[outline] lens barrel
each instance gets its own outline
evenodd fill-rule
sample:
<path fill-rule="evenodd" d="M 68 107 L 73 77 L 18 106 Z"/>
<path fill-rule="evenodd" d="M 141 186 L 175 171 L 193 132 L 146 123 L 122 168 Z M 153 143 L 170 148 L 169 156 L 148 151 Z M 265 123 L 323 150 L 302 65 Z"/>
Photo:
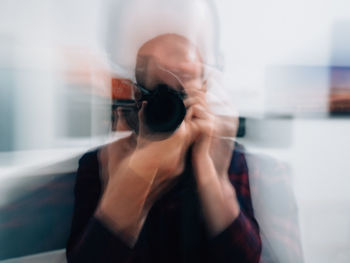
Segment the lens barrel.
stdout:
<path fill-rule="evenodd" d="M 143 95 L 141 100 L 147 101 L 147 104 L 144 110 L 145 118 L 145 124 L 150 132 L 159 133 L 173 133 L 181 124 L 185 117 L 186 113 L 186 108 L 183 101 L 184 95 L 183 93 L 176 90 L 165 84 L 158 84 L 154 89 L 147 94 Z"/>

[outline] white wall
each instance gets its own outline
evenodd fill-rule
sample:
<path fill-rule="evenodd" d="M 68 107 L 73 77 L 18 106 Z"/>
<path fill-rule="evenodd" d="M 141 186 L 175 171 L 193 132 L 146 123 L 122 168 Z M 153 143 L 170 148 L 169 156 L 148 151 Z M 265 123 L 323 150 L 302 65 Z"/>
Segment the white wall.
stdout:
<path fill-rule="evenodd" d="M 350 174 L 349 170 L 350 142 L 350 122 L 346 119 L 298 119 L 261 121 L 259 125 L 247 122 L 247 131 L 252 128 L 257 136 L 268 134 L 265 138 L 265 144 L 258 144 L 256 139 L 248 133 L 246 138 L 240 140 L 250 152 L 260 155 L 264 154 L 272 157 L 278 161 L 287 163 L 292 175 L 291 187 L 296 197 L 301 237 L 301 241 L 305 262 L 317 262 L 322 263 L 337 262 L 341 263 L 350 261 Z M 283 148 L 276 145 L 269 146 L 267 142 L 274 137 L 283 142 Z M 271 199 L 271 205 L 277 205 L 281 200 L 279 196 L 275 196 L 275 199 Z M 291 262 L 286 258 L 282 257 L 280 262 Z"/>

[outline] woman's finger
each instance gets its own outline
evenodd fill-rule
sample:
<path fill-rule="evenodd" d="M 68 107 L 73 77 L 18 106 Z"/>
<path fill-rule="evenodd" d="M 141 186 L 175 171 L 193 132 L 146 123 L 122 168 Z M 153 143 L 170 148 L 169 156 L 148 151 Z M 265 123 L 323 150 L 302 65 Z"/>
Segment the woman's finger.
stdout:
<path fill-rule="evenodd" d="M 208 108 L 208 106 L 205 99 L 198 97 L 189 97 L 184 100 L 185 107 L 188 108 L 192 106 L 193 105 L 198 104 L 202 105 L 207 108 Z"/>
<path fill-rule="evenodd" d="M 196 104 L 190 107 L 191 110 L 192 108 L 192 118 L 209 119 L 211 115 L 207 109 L 201 105 L 200 104 Z"/>

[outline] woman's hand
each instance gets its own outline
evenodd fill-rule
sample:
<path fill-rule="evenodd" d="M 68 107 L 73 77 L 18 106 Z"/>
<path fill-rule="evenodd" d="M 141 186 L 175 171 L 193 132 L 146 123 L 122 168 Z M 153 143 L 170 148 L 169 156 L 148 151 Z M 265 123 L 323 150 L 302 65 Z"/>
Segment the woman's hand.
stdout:
<path fill-rule="evenodd" d="M 193 144 L 192 159 L 194 163 L 202 161 L 200 160 L 208 157 L 213 160 L 216 170 L 220 176 L 227 177 L 227 172 L 234 146 L 234 141 L 233 139 L 236 135 L 238 124 L 238 117 L 214 115 L 211 111 L 206 99 L 206 89 L 205 84 L 203 88 L 196 86 L 186 86 L 186 91 L 188 95 L 185 104 L 188 110 L 186 117 L 185 122 L 190 129 L 191 139 L 191 143 Z"/>
<path fill-rule="evenodd" d="M 96 214 L 103 220 L 131 246 L 135 244 L 144 222 L 150 209 L 156 200 L 171 187 L 184 168 L 186 151 L 188 147 L 189 141 L 188 129 L 186 129 L 186 123 L 183 122 L 177 130 L 171 136 L 161 140 L 156 140 L 147 133 L 146 128 L 143 124 L 143 110 L 145 106 L 144 104 L 139 113 L 140 126 L 139 134 L 119 141 L 106 147 L 103 151 L 103 167 L 106 167 L 104 174 L 106 178 L 105 190 Z"/>
<path fill-rule="evenodd" d="M 226 120 L 213 115 L 210 111 L 205 98 L 205 89 L 194 89 L 186 90 L 189 95 L 185 103 L 188 108 L 188 114 L 184 122 L 190 127 L 193 141 L 192 160 L 196 181 L 204 215 L 207 221 L 209 231 L 212 235 L 216 235 L 224 229 L 238 216 L 240 209 L 236 198 L 236 194 L 235 190 L 228 179 L 227 173 L 233 150 L 233 141 L 220 138 L 227 134 L 227 130 L 222 129 L 228 125 L 223 125 Z"/>
<path fill-rule="evenodd" d="M 148 178 L 148 180 L 164 178 L 170 178 L 179 175 L 183 169 L 185 154 L 190 142 L 190 135 L 185 122 L 183 122 L 175 132 L 170 136 L 168 135 L 156 134 L 149 132 L 144 124 L 144 108 L 148 105 L 144 101 L 142 107 L 139 112 L 139 133 L 136 139 L 136 145 L 135 150 L 132 154 L 130 160 L 130 167 L 136 172 L 141 175 L 146 169 L 156 171 L 156 178 Z"/>
<path fill-rule="evenodd" d="M 193 154 L 192 152 L 194 158 L 199 158 L 200 156 L 209 155 L 212 139 L 215 134 L 216 118 L 211 112 L 207 103 L 206 98 L 206 89 L 200 89 L 197 87 L 187 87 L 186 92 L 188 96 L 186 100 L 185 99 L 185 104 L 188 110 L 186 115 L 185 122 L 189 128 L 189 132 L 191 135 L 191 141 L 193 145 Z"/>

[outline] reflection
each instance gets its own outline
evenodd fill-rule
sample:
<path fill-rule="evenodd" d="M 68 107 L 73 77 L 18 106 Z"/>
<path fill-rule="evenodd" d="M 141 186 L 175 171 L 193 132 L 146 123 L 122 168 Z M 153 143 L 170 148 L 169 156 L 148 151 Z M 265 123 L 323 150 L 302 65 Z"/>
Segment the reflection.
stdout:
<path fill-rule="evenodd" d="M 247 168 L 244 155 L 235 149 L 234 139 L 237 129 L 237 117 L 214 114 L 210 109 L 206 94 L 209 89 L 203 66 L 203 59 L 196 45 L 182 35 L 174 34 L 162 34 L 148 40 L 138 49 L 135 69 L 137 85 L 122 79 L 113 81 L 117 104 L 113 111 L 118 113 L 114 127 L 132 130 L 131 135 L 85 154 L 80 161 L 75 188 L 75 207 L 70 238 L 67 247 L 67 262 L 80 262 L 93 258 L 94 262 L 105 261 L 109 262 L 142 259 L 143 262 L 168 261 L 170 253 L 172 262 L 225 262 L 232 261 L 259 262 L 261 247 L 258 222 L 254 219 Z"/>
<path fill-rule="evenodd" d="M 262 262 L 303 262 L 303 250 L 310 258 L 317 257 L 326 261 L 324 254 L 332 257 L 340 251 L 346 256 L 348 240 L 343 231 L 348 225 L 348 214 L 341 212 L 335 217 L 327 212 L 348 201 L 345 178 L 347 169 L 346 158 L 328 158 L 332 156 L 346 155 L 347 124 L 329 119 L 315 120 L 318 116 L 338 115 L 347 116 L 349 112 L 347 22 L 335 23 L 332 52 L 339 52 L 331 58 L 333 66 L 309 64 L 321 49 L 307 48 L 306 54 L 296 54 L 299 50 L 293 50 L 294 41 L 289 41 L 291 46 L 280 45 L 281 31 L 295 40 L 290 31 L 278 28 L 273 18 L 275 14 L 284 16 L 283 12 L 276 12 L 271 17 L 264 8 L 247 17 L 241 6 L 221 3 L 230 18 L 239 13 L 232 21 L 249 21 L 249 23 L 213 23 L 205 8 L 197 8 L 203 1 L 134 1 L 116 1 L 119 7 L 132 6 L 128 11 L 122 8 L 110 8 L 112 20 L 120 19 L 116 30 L 109 28 L 107 36 L 115 40 L 110 43 L 115 52 L 106 52 L 115 63 L 108 68 L 105 55 L 84 47 L 92 42 L 85 36 L 87 27 L 92 39 L 101 33 L 93 35 L 98 23 L 86 9 L 99 10 L 97 1 L 72 5 L 57 3 L 40 9 L 44 15 L 54 13 L 53 19 L 35 19 L 37 26 L 29 25 L 19 29 L 18 25 L 35 17 L 30 0 L 21 16 L 8 15 L 16 18 L 16 29 L 12 31 L 12 23 L 4 23 L 0 33 L 1 42 L 0 101 L 0 118 L 2 122 L 0 143 L 0 177 L 19 175 L 24 178 L 32 166 L 43 166 L 56 161 L 57 148 L 65 148 L 64 158 L 68 158 L 72 151 L 81 154 L 93 146 L 99 149 L 82 157 L 76 185 L 92 186 L 78 188 L 77 196 L 87 195 L 78 210 L 89 203 L 90 215 L 98 204 L 98 198 L 107 192 L 111 199 L 126 198 L 120 211 L 128 213 L 128 209 L 140 208 L 138 218 L 129 215 L 121 224 L 126 224 L 128 229 L 120 231 L 120 222 L 114 222 L 115 214 L 97 213 L 107 224 L 97 225 L 114 237 L 120 237 L 124 243 L 137 245 L 152 240 L 167 253 L 169 238 L 188 261 L 208 250 L 199 248 L 199 243 L 226 224 L 237 211 L 232 197 L 237 195 L 239 205 L 245 213 L 238 221 L 254 227 L 243 235 L 257 243 L 247 245 L 256 249 L 255 253 L 244 253 L 255 260 L 258 256 L 260 244 L 256 229 L 259 224 L 263 250 L 261 258 Z M 66 209 L 71 205 L 76 173 L 70 171 L 66 189 L 59 189 L 60 194 L 49 196 L 60 182 L 31 188 L 27 180 L 18 178 L 18 187 L 12 188 L 12 180 L 3 181 L 4 191 L 22 197 L 7 203 L 7 196 L 0 199 L 5 205 L 0 208 L 0 237 L 5 242 L 7 237 L 14 234 L 0 250 L 4 257 L 24 255 L 56 248 L 64 248 L 69 229 L 70 219 Z M 142 109 L 142 102 L 147 100 L 142 88 L 147 91 L 158 90 L 184 91 L 187 95 L 181 98 L 187 113 L 165 134 L 150 128 L 143 113 L 151 117 L 164 114 L 162 107 L 153 114 L 146 113 L 147 103 Z M 212 198 L 197 191 L 198 174 L 214 171 L 218 175 L 228 174 L 229 185 L 226 181 L 210 181 L 210 189 L 219 190 L 212 195 L 228 197 L 224 202 L 218 200 L 211 207 Z M 240 60 L 233 56 L 224 57 L 231 70 L 224 76 L 215 55 L 220 51 L 216 42 L 220 37 L 209 28 L 225 30 L 231 34 L 223 44 L 227 50 L 239 55 Z M 298 205 L 303 207 L 309 201 L 306 213 L 300 213 L 302 218 L 316 218 L 317 224 L 312 219 L 303 221 L 303 249 L 301 245 L 297 208 L 291 176 L 292 172 L 297 179 Z M 165 50 L 154 49 L 156 45 L 150 45 L 137 56 L 137 52 L 146 40 L 169 33 L 168 27 L 179 20 L 181 24 L 173 27 L 172 37 L 163 38 Z M 294 59 L 295 65 L 264 65 L 272 60 L 270 54 L 278 56 L 283 52 L 300 56 L 300 60 Z M 245 116 L 245 130 L 238 131 L 238 115 L 231 104 L 232 99 L 248 109 L 258 109 Z M 50 37 L 51 32 L 56 39 L 66 37 L 67 45 L 62 46 L 48 38 L 49 51 L 36 40 Z M 131 173 L 136 187 L 127 187 L 130 182 L 119 182 L 125 178 L 116 176 L 125 173 Z M 148 193 L 134 203 L 135 207 L 126 205 L 146 186 Z M 16 236 L 23 232 L 23 248 L 15 254 Z M 259 35 L 246 28 L 256 29 L 254 17 L 263 19 Z M 58 223 L 62 219 L 62 229 L 47 230 L 48 222 Z M 275 152 L 276 156 L 287 161 L 286 165 L 259 153 L 271 154 Z M 128 224 L 135 221 L 144 227 L 138 237 L 134 228 Z M 266 115 L 262 112 L 257 97 L 265 97 Z M 327 240 L 327 250 L 317 236 L 338 236 Z M 36 230 L 39 236 L 48 233 L 47 242 L 34 240 Z M 270 41 L 245 41 L 263 37 L 276 36 Z M 71 247 L 78 243 L 79 234 L 72 233 Z M 58 201 L 66 202 L 67 207 L 54 211 Z M 27 228 L 15 224 L 28 216 Z M 260 93 L 248 88 L 265 85 L 265 90 Z M 71 11 L 72 20 L 60 18 L 67 10 Z M 336 220 L 337 228 L 321 232 Z M 117 136 L 125 131 L 129 137 L 116 141 Z M 178 44 L 170 53 L 167 41 Z M 214 260 L 229 261 L 220 257 L 227 254 L 209 251 L 220 256 Z M 36 207 L 41 201 L 46 202 L 44 210 Z M 49 149 L 53 151 L 41 151 L 36 155 L 32 149 Z M 107 134 L 114 142 L 105 146 Z M 247 151 L 235 142 L 247 143 Z M 96 227 L 96 215 L 88 217 Z M 252 145 L 261 151 L 252 155 Z M 237 88 L 241 89 L 241 93 L 226 92 Z M 297 44 L 308 42 L 300 36 Z M 336 193 L 327 190 L 330 182 Z M 62 166 L 52 172 L 60 175 Z M 162 252 L 152 251 L 153 255 L 162 256 Z M 302 121 L 294 116 L 312 118 Z M 111 191 L 112 184 L 121 191 Z M 336 200 L 328 201 L 335 195 L 341 196 Z M 287 22 L 294 28 L 295 21 L 291 20 Z M 220 211 L 228 211 L 221 219 Z M 115 132 L 110 134 L 111 121 Z M 329 181 L 329 174 L 338 179 Z M 159 99 L 167 107 L 166 99 Z M 200 161 L 192 160 L 200 154 Z M 105 202 L 105 207 L 116 205 Z M 133 30 L 133 26 L 146 30 Z M 13 6 L 13 14 L 19 11 Z M 304 34 L 309 36 L 307 26 Z M 220 248 L 226 249 L 224 241 Z M 161 13 L 171 8 L 165 15 Z M 222 83 L 224 77 L 229 81 Z"/>

